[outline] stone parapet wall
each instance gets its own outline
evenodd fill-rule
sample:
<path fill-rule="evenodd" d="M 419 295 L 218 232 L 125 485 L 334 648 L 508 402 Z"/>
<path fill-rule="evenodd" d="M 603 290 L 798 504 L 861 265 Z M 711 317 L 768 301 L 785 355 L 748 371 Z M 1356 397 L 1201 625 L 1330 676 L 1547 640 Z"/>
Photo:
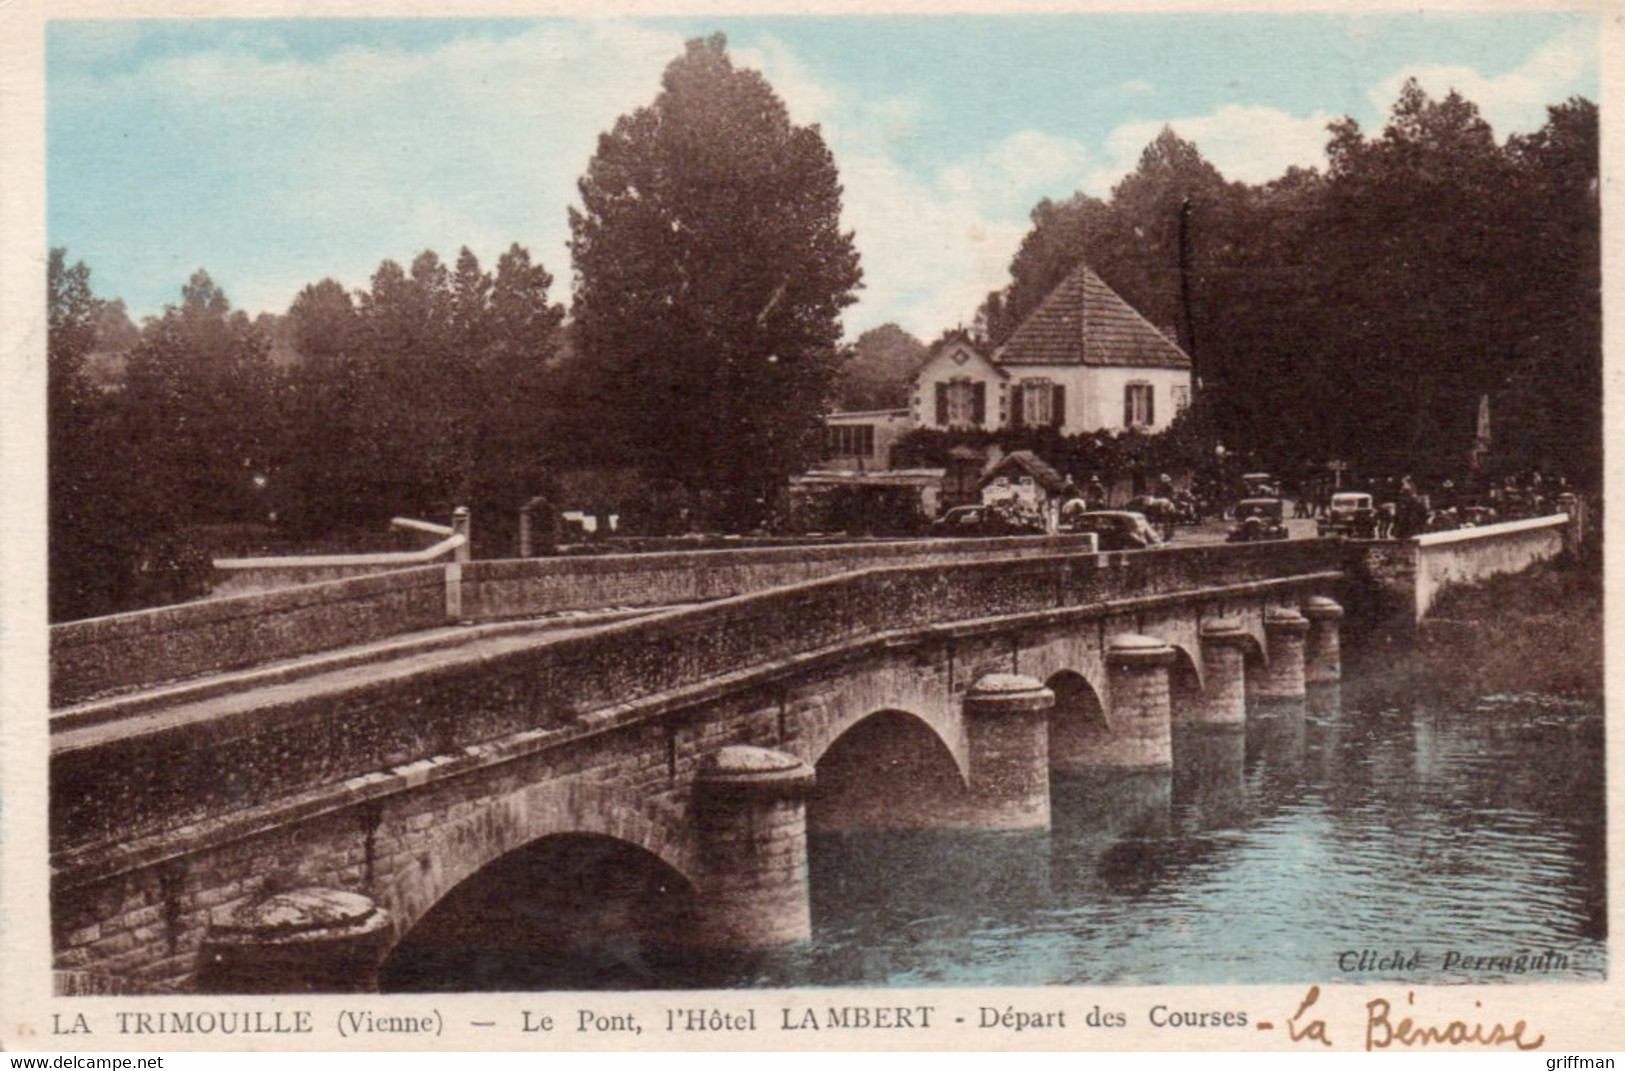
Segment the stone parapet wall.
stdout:
<path fill-rule="evenodd" d="M 314 558 L 310 566 L 276 568 L 276 589 L 53 626 L 51 630 L 51 702 L 59 707 L 110 692 L 180 680 L 373 641 L 447 624 L 448 584 L 459 584 L 442 564 L 402 567 L 356 564 L 324 564 Z M 707 601 L 876 566 L 1092 552 L 1094 535 L 974 540 L 903 541 L 478 562 L 461 565 L 459 621 L 477 621 L 543 615 L 562 611 Z M 249 568 L 235 581 L 253 587 L 260 572 Z M 309 582 L 288 587 L 290 577 Z"/>
<path fill-rule="evenodd" d="M 490 620 L 614 606 L 638 607 L 702 602 L 815 580 L 867 568 L 1091 553 L 1095 545 L 1093 534 L 979 539 L 943 539 L 675 551 L 471 562 L 464 567 L 462 583 L 463 615 L 469 620 Z"/>
<path fill-rule="evenodd" d="M 1324 540 L 1113 555 L 1078 555 L 877 569 L 744 596 L 538 642 L 498 655 L 444 653 L 322 689 L 276 695 L 178 724 L 144 718 L 125 731 L 114 725 L 53 733 L 51 843 L 59 853 L 214 818 L 257 803 L 295 798 L 302 791 L 412 765 L 485 761 L 469 750 L 503 739 L 522 749 L 592 734 L 738 688 L 747 675 L 799 672 L 818 657 L 842 658 L 901 638 L 1007 627 L 999 619 L 1033 619 L 1052 614 L 1108 612 L 1111 605 L 1269 581 L 1328 576 L 1340 563 L 1341 548 Z"/>
<path fill-rule="evenodd" d="M 1433 533 L 1416 537 L 1415 620 L 1419 622 L 1427 615 L 1438 595 L 1450 585 L 1476 582 L 1497 575 L 1519 572 L 1533 564 L 1559 557 L 1566 549 L 1565 532 L 1570 522 L 1566 515 L 1514 521 L 1458 531 Z"/>
<path fill-rule="evenodd" d="M 1474 582 L 1505 573 L 1518 572 L 1535 563 L 1559 557 L 1574 544 L 1571 518 L 1563 514 L 1426 534 L 1406 540 L 1352 541 L 1346 544 L 1348 582 L 1344 590 L 1347 610 L 1358 625 L 1380 628 L 1412 626 L 1426 617 L 1438 595 L 1450 585 Z"/>
<path fill-rule="evenodd" d="M 233 569 L 228 571 L 217 567 L 209 597 L 214 598 L 281 591 L 289 588 L 368 576 L 386 575 L 392 572 L 420 568 L 422 565 L 358 564 L 307 565 Z"/>
<path fill-rule="evenodd" d="M 59 707 L 109 692 L 230 670 L 371 641 L 445 624 L 445 569 L 439 565 L 411 569 L 266 593 L 209 600 L 52 626 L 50 633 L 51 703 Z"/>

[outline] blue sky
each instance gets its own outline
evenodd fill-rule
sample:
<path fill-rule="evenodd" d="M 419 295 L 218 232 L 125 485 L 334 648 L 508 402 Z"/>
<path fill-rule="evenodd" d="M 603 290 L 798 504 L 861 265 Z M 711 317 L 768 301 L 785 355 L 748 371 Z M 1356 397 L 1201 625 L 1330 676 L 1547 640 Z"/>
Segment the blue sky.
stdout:
<path fill-rule="evenodd" d="M 1577 93 L 1598 99 L 1597 19 L 1589 14 L 1139 15 L 814 17 L 612 20 L 236 20 L 52 21 L 47 28 L 48 239 L 90 265 L 99 295 L 124 298 L 137 317 L 158 312 L 195 268 L 206 267 L 241 309 L 283 312 L 300 287 L 329 275 L 360 289 L 380 261 L 432 248 L 449 260 L 466 244 L 488 265 L 514 240 L 526 245 L 557 277 L 556 296 L 568 298 L 567 210 L 600 131 L 657 94 L 660 73 L 689 37 L 725 31 L 737 64 L 762 69 L 799 122 L 820 122 L 846 185 L 845 217 L 862 253 L 867 289 L 846 318 L 849 335 L 891 319 L 923 337 L 968 320 L 984 292 L 1002 284 L 1034 203 L 1083 190 L 1105 196 L 1165 122 L 1193 141 L 1228 178 L 1264 182 L 1291 165 L 1320 166 L 1327 122 L 1346 114 L 1377 130 L 1405 77 L 1415 75 L 1437 96 L 1454 87 L 1480 106 L 1499 137 L 1539 127 L 1549 106 Z"/>

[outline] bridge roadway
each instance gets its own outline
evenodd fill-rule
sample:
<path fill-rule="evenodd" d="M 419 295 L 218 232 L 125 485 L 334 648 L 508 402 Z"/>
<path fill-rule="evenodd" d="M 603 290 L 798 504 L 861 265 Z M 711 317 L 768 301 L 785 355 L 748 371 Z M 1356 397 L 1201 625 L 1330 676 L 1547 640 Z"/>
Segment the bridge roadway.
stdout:
<path fill-rule="evenodd" d="M 396 673 L 411 674 L 469 658 L 489 657 L 583 634 L 596 628 L 650 614 L 684 609 L 688 604 L 636 609 L 615 608 L 536 620 L 443 626 L 372 643 L 354 644 L 303 656 L 273 660 L 251 668 L 204 674 L 189 680 L 126 689 L 110 695 L 57 708 L 51 714 L 53 748 L 72 749 L 232 713 L 256 709 L 384 679 Z"/>
<path fill-rule="evenodd" d="M 121 991 L 363 989 L 374 987 L 391 951 L 451 892 L 509 853 L 559 837 L 604 837 L 642 852 L 672 875 L 683 896 L 647 927 L 650 940 L 727 949 L 767 948 L 808 937 L 807 829 L 931 824 L 1011 829 L 1047 828 L 1050 768 L 1170 765 L 1175 718 L 1235 728 L 1251 701 L 1302 698 L 1308 682 L 1336 679 L 1341 547 L 1335 542 L 1299 541 L 1119 554 L 1082 553 L 868 569 L 705 603 L 569 624 L 524 622 L 431 631 L 62 707 L 51 716 L 53 925 L 58 973 Z"/>

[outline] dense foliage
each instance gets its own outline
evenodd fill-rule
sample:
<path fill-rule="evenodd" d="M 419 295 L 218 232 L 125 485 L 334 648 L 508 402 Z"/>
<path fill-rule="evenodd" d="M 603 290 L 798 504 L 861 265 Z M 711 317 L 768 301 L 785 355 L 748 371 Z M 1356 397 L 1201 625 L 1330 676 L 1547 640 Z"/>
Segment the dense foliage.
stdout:
<path fill-rule="evenodd" d="M 1084 260 L 1154 324 L 1174 332 L 1194 354 L 1206 408 L 1222 441 L 1279 469 L 1336 458 L 1365 471 L 1460 477 L 1473 443 L 1481 397 L 1490 397 L 1494 464 L 1503 469 L 1540 468 L 1595 487 L 1601 476 L 1601 332 L 1597 107 L 1578 97 L 1552 109 L 1542 130 L 1498 144 L 1474 105 L 1455 94 L 1432 101 L 1413 80 L 1405 86 L 1382 133 L 1369 137 L 1350 119 L 1332 125 L 1327 172 L 1295 170 L 1260 188 L 1226 182 L 1192 145 L 1165 129 L 1106 202 L 1084 195 L 1038 205 L 1006 288 L 989 296 L 978 320 L 992 343 L 1001 342 L 1073 266 Z"/>
<path fill-rule="evenodd" d="M 732 529 L 761 522 L 783 479 L 815 458 L 820 439 L 819 418 L 832 393 L 839 355 L 840 311 L 854 301 L 860 275 L 852 234 L 840 230 L 841 191 L 833 159 L 816 127 L 797 127 L 760 73 L 733 68 L 721 36 L 689 41 L 686 53 L 668 67 L 655 103 L 620 119 L 601 139 L 580 186 L 583 208 L 570 212 L 576 281 L 572 317 L 581 360 L 579 406 L 592 417 L 584 427 L 583 443 L 595 460 L 636 466 L 653 478 L 668 478 L 714 501 L 709 520 Z"/>
<path fill-rule="evenodd" d="M 381 531 L 395 514 L 446 520 L 456 505 L 468 505 L 487 523 L 475 535 L 493 553 L 508 553 L 519 507 L 551 479 L 555 393 L 549 389 L 564 311 L 547 299 L 552 278 L 515 245 L 489 274 L 465 248 L 452 270 L 430 251 L 416 257 L 409 272 L 389 260 L 378 267 L 369 290 L 352 295 L 330 279 L 304 288 L 285 317 L 250 321 L 201 270 L 183 288 L 181 302 L 148 320 L 128 351 L 120 389 L 99 389 L 85 367 L 109 316 L 91 290 L 89 270 L 55 249 L 50 260 L 50 598 L 52 619 L 76 618 L 200 595 L 209 556 Z M 298 360 L 282 366 L 269 359 L 274 335 L 290 336 Z"/>
<path fill-rule="evenodd" d="M 923 350 L 890 324 L 839 350 L 839 314 L 860 282 L 852 236 L 839 230 L 840 184 L 817 128 L 797 128 L 760 75 L 734 69 L 717 38 L 693 42 L 668 70 L 660 97 L 607 132 L 581 184 L 583 207 L 571 215 L 577 288 L 571 324 L 549 296 L 553 277 L 516 244 L 488 271 L 465 248 L 452 265 L 426 250 L 405 267 L 387 260 L 357 293 L 328 278 L 302 289 L 285 315 L 249 320 L 201 270 L 182 287 L 179 301 L 137 329 L 120 302 L 96 297 L 88 268 L 55 249 L 49 259 L 48 381 L 51 617 L 60 621 L 197 595 L 209 554 L 286 546 L 358 549 L 357 537 L 402 514 L 443 520 L 457 504 L 473 507 L 479 553 L 509 555 L 519 508 L 534 495 L 610 512 L 642 531 L 753 526 L 787 475 L 814 459 L 818 416 L 835 401 L 854 409 L 898 405 Z M 1212 467 L 1219 439 L 1232 459 L 1286 473 L 1334 456 L 1367 470 L 1452 475 L 1465 464 L 1482 395 L 1491 398 L 1494 466 L 1542 468 L 1594 487 L 1601 476 L 1601 339 L 1597 107 L 1579 98 L 1553 108 L 1543 129 L 1498 145 L 1472 105 L 1454 95 L 1435 102 L 1410 84 L 1376 137 L 1345 120 L 1332 127 L 1328 171 L 1294 171 L 1260 188 L 1226 182 L 1192 146 L 1165 130 L 1106 202 L 1084 196 L 1038 205 L 1005 289 L 988 297 L 978 327 L 998 343 L 1080 259 L 1193 352 L 1205 391 L 1171 431 L 1059 437 L 1051 428 L 965 434 L 915 431 L 898 447 L 896 463 L 939 465 L 964 441 L 1033 450 L 1070 475 Z"/>
<path fill-rule="evenodd" d="M 836 407 L 849 412 L 907 407 L 912 379 L 930 353 L 927 346 L 894 323 L 888 323 L 861 333 L 850 349 L 850 354 L 842 365 L 837 386 Z"/>

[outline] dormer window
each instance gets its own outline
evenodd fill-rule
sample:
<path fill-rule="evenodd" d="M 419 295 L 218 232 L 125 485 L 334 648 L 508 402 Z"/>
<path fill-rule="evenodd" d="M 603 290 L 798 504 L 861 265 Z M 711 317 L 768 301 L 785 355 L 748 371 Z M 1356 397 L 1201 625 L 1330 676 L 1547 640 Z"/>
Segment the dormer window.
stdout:
<path fill-rule="evenodd" d="M 982 426 L 985 422 L 986 392 L 985 384 L 963 378 L 958 378 L 938 383 L 936 389 L 937 426 L 950 428 Z"/>

